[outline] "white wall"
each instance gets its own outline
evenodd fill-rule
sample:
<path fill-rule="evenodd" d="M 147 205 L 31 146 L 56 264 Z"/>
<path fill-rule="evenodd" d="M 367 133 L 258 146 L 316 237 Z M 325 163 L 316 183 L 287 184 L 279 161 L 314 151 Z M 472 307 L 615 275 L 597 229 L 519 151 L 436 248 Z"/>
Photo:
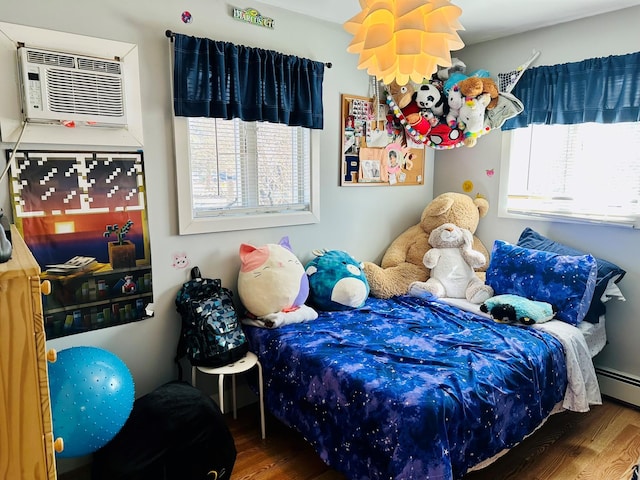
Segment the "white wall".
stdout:
<path fill-rule="evenodd" d="M 233 20 L 230 13 L 233 5 L 217 0 L 193 0 L 188 3 L 146 0 L 126 1 L 66 0 L 62 2 L 44 2 L 40 0 L 24 0 L 18 3 L 3 1 L 0 5 L 0 21 L 138 44 L 139 50 L 144 134 L 144 148 L 156 318 L 49 341 L 47 346 L 59 349 L 80 345 L 93 345 L 112 351 L 126 363 L 134 376 L 138 397 L 178 375 L 173 363 L 180 322 L 173 302 L 179 286 L 188 279 L 188 271 L 171 267 L 173 252 L 187 252 L 192 265 L 198 265 L 205 276 L 221 278 L 226 287 L 235 288 L 239 266 L 238 249 L 242 242 L 258 245 L 275 242 L 287 234 L 295 251 L 303 263 L 311 259 L 311 250 L 319 248 L 344 249 L 360 260 L 379 261 L 390 242 L 407 227 L 418 222 L 423 208 L 432 198 L 433 154 L 429 153 L 425 173 L 425 185 L 400 187 L 339 187 L 340 137 L 340 93 L 368 95 L 368 76 L 356 68 L 358 56 L 345 52 L 351 38 L 340 26 L 255 3 L 251 5 L 264 15 L 275 19 L 275 31 Z M 315 225 L 186 236 L 177 235 L 177 210 L 169 80 L 170 44 L 164 33 L 167 29 L 177 32 L 279 51 L 334 64 L 325 72 L 324 89 L 325 126 L 321 134 L 321 222 Z M 0 205 L 10 212 L 6 180 L 0 187 Z M 192 24 L 181 22 L 181 12 L 188 9 L 193 16 Z M 21 148 L 43 148 L 47 146 L 22 144 Z M 2 144 L 3 149 L 11 149 L 14 145 Z"/>
<path fill-rule="evenodd" d="M 446 191 L 461 191 L 462 182 L 468 179 L 474 182 L 475 191 L 485 195 L 492 207 L 487 217 L 482 219 L 477 233 L 489 249 L 496 238 L 515 243 L 524 227 L 528 226 L 547 236 L 618 264 L 628 273 L 619 286 L 627 298 L 626 302 L 609 302 L 607 309 L 607 330 L 609 343 L 596 358 L 596 365 L 640 377 L 640 364 L 638 353 L 640 342 L 640 257 L 637 252 L 640 242 L 640 231 L 617 227 L 582 225 L 541 221 L 523 221 L 497 217 L 498 189 L 500 174 L 501 132 L 495 131 L 480 139 L 475 147 L 437 152 L 435 161 L 434 196 Z M 617 12 L 564 24 L 465 48 L 458 56 L 466 63 L 468 71 L 483 68 L 489 70 L 494 77 L 501 72 L 508 72 L 524 62 L 535 49 L 542 52 L 533 65 L 550 65 L 576 61 L 589 58 L 630 53 L 640 50 L 638 27 L 640 23 L 640 7 L 634 7 Z M 624 155 L 625 151 L 619 151 L 612 144 L 611 155 Z M 496 171 L 493 177 L 486 176 L 486 169 Z"/>

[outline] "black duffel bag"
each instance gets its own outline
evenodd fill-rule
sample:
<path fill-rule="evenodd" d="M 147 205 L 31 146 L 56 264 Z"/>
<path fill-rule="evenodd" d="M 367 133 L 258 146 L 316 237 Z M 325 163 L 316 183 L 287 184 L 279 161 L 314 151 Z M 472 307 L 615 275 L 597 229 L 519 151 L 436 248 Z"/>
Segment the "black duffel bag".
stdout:
<path fill-rule="evenodd" d="M 224 417 L 216 403 L 202 392 L 185 382 L 170 382 L 135 401 L 131 414 L 123 427 L 113 439 L 94 454 L 92 468 L 92 480 L 229 480 L 236 458 L 235 444 Z"/>

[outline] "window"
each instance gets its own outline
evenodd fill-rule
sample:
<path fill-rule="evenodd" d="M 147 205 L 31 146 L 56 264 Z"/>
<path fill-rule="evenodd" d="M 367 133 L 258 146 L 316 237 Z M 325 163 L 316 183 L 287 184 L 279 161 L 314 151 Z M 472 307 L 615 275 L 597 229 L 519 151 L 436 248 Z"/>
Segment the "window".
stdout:
<path fill-rule="evenodd" d="M 500 201 L 500 215 L 505 216 L 530 215 L 548 217 L 570 221 L 606 223 L 640 227 L 640 122 L 610 124 L 588 123 L 569 125 L 532 125 L 503 133 L 502 171 Z"/>
<path fill-rule="evenodd" d="M 230 120 L 194 117 L 175 117 L 176 151 L 180 233 L 185 234 L 273 227 L 319 222 L 317 130 L 265 122 L 247 122 L 237 119 Z"/>

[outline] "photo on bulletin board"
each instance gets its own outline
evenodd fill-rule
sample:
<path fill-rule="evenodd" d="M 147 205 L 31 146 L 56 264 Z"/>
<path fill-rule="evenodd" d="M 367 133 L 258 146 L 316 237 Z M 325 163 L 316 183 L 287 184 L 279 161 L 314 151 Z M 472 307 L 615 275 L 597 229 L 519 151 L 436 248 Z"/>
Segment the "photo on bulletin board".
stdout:
<path fill-rule="evenodd" d="M 340 177 L 340 186 L 389 186 L 420 185 L 424 184 L 424 146 L 416 145 L 407 146 L 402 131 L 398 131 L 392 124 L 393 116 L 387 116 L 387 106 L 379 104 L 372 98 L 353 95 L 341 94 L 341 127 L 342 143 Z"/>

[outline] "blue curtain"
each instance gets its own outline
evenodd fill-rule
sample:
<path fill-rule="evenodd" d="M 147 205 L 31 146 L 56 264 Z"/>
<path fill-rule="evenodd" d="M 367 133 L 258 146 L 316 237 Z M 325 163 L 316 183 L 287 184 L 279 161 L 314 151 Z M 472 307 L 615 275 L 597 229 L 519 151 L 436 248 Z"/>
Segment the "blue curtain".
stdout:
<path fill-rule="evenodd" d="M 578 62 L 549 66 L 541 66 L 525 70 L 512 92 L 524 105 L 524 111 L 519 115 L 506 121 L 501 130 L 508 130 L 527 126 L 531 124 L 572 124 L 592 122 L 601 123 L 635 122 L 640 121 L 640 52 L 630 54 L 589 59 Z"/>
<path fill-rule="evenodd" d="M 197 37 L 174 34 L 174 110 L 176 116 L 221 118 L 228 119 L 237 118 L 247 121 L 263 121 L 319 129 L 323 128 L 322 84 L 324 75 L 324 63 L 271 51 Z"/>

